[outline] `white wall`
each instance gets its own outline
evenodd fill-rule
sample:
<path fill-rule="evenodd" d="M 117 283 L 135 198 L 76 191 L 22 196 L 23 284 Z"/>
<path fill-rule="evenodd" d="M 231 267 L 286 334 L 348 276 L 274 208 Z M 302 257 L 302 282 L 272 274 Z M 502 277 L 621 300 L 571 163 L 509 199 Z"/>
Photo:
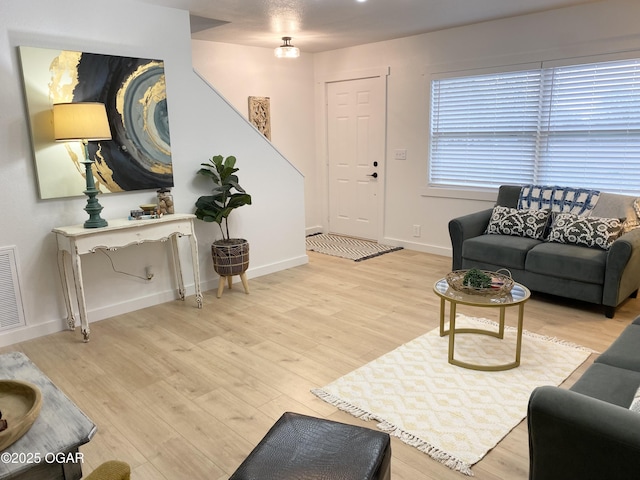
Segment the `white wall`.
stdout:
<path fill-rule="evenodd" d="M 197 40 L 192 41 L 193 63 L 196 71 L 205 78 L 244 116 L 248 117 L 248 96 L 270 97 L 271 111 L 271 141 L 278 150 L 301 171 L 305 178 L 305 200 L 307 233 L 314 233 L 322 223 L 320 205 L 316 200 L 318 192 L 315 152 L 313 55 L 303 53 L 298 59 L 278 59 L 274 57 L 273 49 L 250 47 Z"/>
<path fill-rule="evenodd" d="M 476 68 L 640 49 L 640 3 L 636 0 L 609 0 L 591 4 L 474 25 L 389 41 L 315 54 L 312 67 L 305 54 L 283 73 L 278 70 L 283 63 L 273 58 L 269 49 L 246 48 L 208 42 L 194 42 L 194 65 L 243 112 L 249 95 L 269 94 L 290 76 L 307 82 L 313 68 L 314 91 L 310 93 L 307 85 L 298 84 L 290 86 L 297 95 L 271 101 L 274 119 L 283 112 L 296 123 L 296 132 L 290 135 L 274 134 L 274 144 L 291 158 L 306 175 L 306 223 L 308 231 L 327 226 L 326 140 L 324 111 L 326 78 L 357 76 L 358 72 L 389 68 L 385 179 L 384 242 L 409 248 L 445 255 L 451 254 L 447 223 L 453 217 L 492 206 L 492 196 L 483 200 L 425 196 L 429 139 L 429 82 L 431 73 L 451 70 Z M 407 161 L 393 160 L 394 149 L 408 149 Z M 303 145 L 299 132 L 315 128 L 315 139 L 311 142 L 305 134 Z M 412 236 L 412 225 L 422 225 L 422 236 L 418 238 Z M 313 121 L 306 116 L 310 102 L 315 104 Z"/>
<path fill-rule="evenodd" d="M 193 72 L 188 12 L 119 0 L 92 1 L 90 6 L 82 0 L 1 0 L 0 5 L 0 151 L 0 189 L 5 200 L 1 215 L 0 246 L 16 246 L 27 326 L 0 333 L 0 346 L 63 329 L 65 313 L 56 261 L 56 243 L 51 231 L 53 227 L 81 223 L 85 220 L 85 197 L 40 201 L 38 194 L 17 47 L 21 45 L 158 59 L 164 60 L 165 66 L 175 188 L 173 192 L 177 211 L 191 213 L 196 199 L 210 190 L 206 179 L 195 177 L 200 164 L 215 154 L 237 155 L 241 183 L 253 197 L 253 204 L 232 214 L 232 234 L 246 238 L 251 242 L 251 263 L 248 276 L 253 277 L 307 262 L 304 241 L 304 181 L 301 173 L 287 161 L 223 99 Z M 85 257 L 83 264 L 89 320 L 93 321 L 176 298 L 166 253 L 167 244 L 145 244 L 110 253 L 118 269 L 142 275 L 146 265 L 153 265 L 156 274 L 152 283 L 114 273 L 107 258 L 99 253 Z M 105 218 L 125 217 L 132 207 L 155 200 L 155 190 L 104 195 L 100 197 Z M 217 282 L 211 265 L 210 242 L 218 235 L 217 226 L 196 221 L 199 244 L 201 276 L 204 290 L 213 288 Z M 186 240 L 180 241 L 188 295 L 194 291 Z M 215 300 L 204 306 L 215 321 Z"/>
<path fill-rule="evenodd" d="M 490 201 L 466 200 L 424 195 L 427 179 L 427 163 L 429 143 L 429 87 L 430 75 L 437 72 L 505 65 L 629 50 L 640 50 L 640 2 L 633 0 L 613 0 L 447 30 L 395 40 L 318 54 L 315 58 L 316 78 L 326 77 L 330 73 L 347 69 L 354 71 L 377 67 L 389 67 L 386 180 L 385 239 L 388 243 L 435 253 L 449 254 L 450 248 L 447 225 L 450 218 L 492 206 Z M 324 95 L 319 87 L 316 93 L 318 161 L 324 158 L 324 123 L 320 121 Z M 409 153 L 406 161 L 393 160 L 393 150 L 405 147 Z M 411 237 L 413 224 L 422 225 L 422 237 Z"/>

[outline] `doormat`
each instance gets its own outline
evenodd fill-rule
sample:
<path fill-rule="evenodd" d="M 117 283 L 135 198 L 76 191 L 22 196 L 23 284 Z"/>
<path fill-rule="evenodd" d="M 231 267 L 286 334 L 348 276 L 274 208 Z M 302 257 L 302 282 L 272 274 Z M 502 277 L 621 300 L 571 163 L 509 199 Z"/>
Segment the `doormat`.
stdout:
<path fill-rule="evenodd" d="M 364 420 L 375 420 L 379 429 L 386 431 L 452 469 L 472 476 L 471 466 L 480 460 L 505 436 L 525 418 L 529 398 L 534 388 L 544 385 L 559 385 L 590 356 L 591 350 L 559 340 L 523 331 L 521 366 L 510 370 L 496 372 L 476 371 L 448 364 L 448 336 L 440 337 L 438 327 L 336 380 L 325 387 L 312 390 L 315 395 L 338 408 Z M 513 358 L 516 339 L 516 328 L 506 326 L 504 341 L 483 335 L 460 335 L 456 337 L 456 351 L 464 361 L 480 363 L 504 363 L 505 359 Z M 456 328 L 498 328 L 496 323 L 486 319 L 468 317 L 458 314 Z"/>
<path fill-rule="evenodd" d="M 307 250 L 353 260 L 357 262 L 379 256 L 388 253 L 400 250 L 404 247 L 395 247 L 384 245 L 374 242 L 339 235 L 327 234 L 317 234 L 306 237 L 306 248 Z"/>

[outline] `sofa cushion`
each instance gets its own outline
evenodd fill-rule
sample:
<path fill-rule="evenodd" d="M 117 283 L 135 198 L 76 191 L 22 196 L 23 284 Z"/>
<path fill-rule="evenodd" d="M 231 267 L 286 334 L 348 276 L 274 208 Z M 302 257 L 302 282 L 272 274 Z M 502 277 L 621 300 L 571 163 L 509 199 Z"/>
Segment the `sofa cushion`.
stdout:
<path fill-rule="evenodd" d="M 579 246 L 545 242 L 536 246 L 527 253 L 525 266 L 526 270 L 538 274 L 578 281 L 582 283 L 592 283 L 602 285 L 604 281 L 607 256 L 607 252 L 600 249 Z"/>
<path fill-rule="evenodd" d="M 620 219 L 614 218 L 590 217 L 581 217 L 576 215 L 564 213 L 559 213 L 554 216 L 548 238 L 549 242 L 554 242 L 592 247 L 598 247 L 605 250 L 609 249 L 611 245 L 619 236 L 622 230 L 623 223 Z"/>
<path fill-rule="evenodd" d="M 640 228 L 640 205 L 637 197 L 633 196 L 602 192 L 598 201 L 592 211 L 591 216 L 609 218 L 625 218 L 623 229 L 623 234 L 636 228 Z"/>
<path fill-rule="evenodd" d="M 492 212 L 486 232 L 488 234 L 492 234 L 511 235 L 536 239 L 542 239 L 544 235 L 546 226 L 549 220 L 550 210 L 546 209 L 537 210 L 522 210 L 500 206 L 495 206 Z"/>
<path fill-rule="evenodd" d="M 498 196 L 496 200 L 496 205 L 506 206 L 512 208 L 517 208 L 519 199 L 521 194 L 522 186 L 520 185 L 500 185 L 498 192 Z"/>
<path fill-rule="evenodd" d="M 620 336 L 611 344 L 611 346 L 596 359 L 596 363 L 601 363 L 638 372 L 640 372 L 640 325 L 634 323 L 627 326 Z"/>
<path fill-rule="evenodd" d="M 499 265 L 506 268 L 524 269 L 527 253 L 534 247 L 542 243 L 541 241 L 525 237 L 521 237 L 506 235 L 480 235 L 480 236 L 468 239 L 464 241 L 462 249 L 462 257 L 468 259 L 484 263 Z"/>
<path fill-rule="evenodd" d="M 626 408 L 630 406 L 637 390 L 640 385 L 640 372 L 625 369 L 599 363 L 593 363 L 586 371 L 570 388 L 570 390 L 613 404 Z"/>

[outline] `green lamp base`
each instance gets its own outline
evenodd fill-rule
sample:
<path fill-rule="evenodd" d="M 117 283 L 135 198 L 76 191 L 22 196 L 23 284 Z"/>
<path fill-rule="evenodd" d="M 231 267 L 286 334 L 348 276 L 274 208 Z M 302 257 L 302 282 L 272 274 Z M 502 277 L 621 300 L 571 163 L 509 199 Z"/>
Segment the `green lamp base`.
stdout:
<path fill-rule="evenodd" d="M 86 207 L 84 209 L 89 215 L 90 218 L 84 223 L 84 228 L 98 228 L 107 226 L 108 222 L 104 219 L 100 217 L 100 213 L 103 209 L 96 197 L 99 193 L 99 190 L 95 188 L 95 184 L 92 169 L 93 161 L 87 159 L 83 162 L 85 165 L 86 187 L 85 194 L 88 198 Z"/>

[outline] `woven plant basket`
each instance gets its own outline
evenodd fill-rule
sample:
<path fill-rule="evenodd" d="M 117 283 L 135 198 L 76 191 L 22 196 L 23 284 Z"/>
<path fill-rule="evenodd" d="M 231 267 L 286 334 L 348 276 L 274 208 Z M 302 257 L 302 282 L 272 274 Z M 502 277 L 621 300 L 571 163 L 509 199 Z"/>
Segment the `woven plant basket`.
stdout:
<path fill-rule="evenodd" d="M 221 240 L 215 241 L 212 245 L 212 254 L 214 270 L 218 275 L 227 277 L 242 274 L 248 269 L 249 263 L 249 244 L 246 239 L 237 239 Z"/>

